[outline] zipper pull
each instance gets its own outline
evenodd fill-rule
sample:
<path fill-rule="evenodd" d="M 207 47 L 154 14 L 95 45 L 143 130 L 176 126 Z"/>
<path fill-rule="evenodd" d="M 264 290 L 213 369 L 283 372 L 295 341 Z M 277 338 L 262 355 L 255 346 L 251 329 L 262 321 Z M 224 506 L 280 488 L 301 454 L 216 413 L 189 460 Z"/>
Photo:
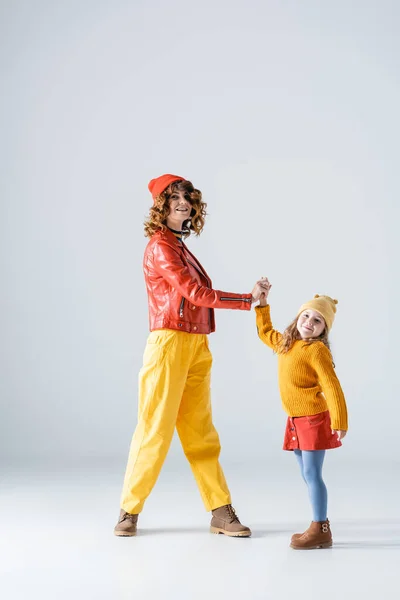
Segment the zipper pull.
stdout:
<path fill-rule="evenodd" d="M 183 313 L 185 299 L 183 297 L 180 304 L 179 314 L 180 318 L 183 318 L 184 314 L 184 311 Z"/>

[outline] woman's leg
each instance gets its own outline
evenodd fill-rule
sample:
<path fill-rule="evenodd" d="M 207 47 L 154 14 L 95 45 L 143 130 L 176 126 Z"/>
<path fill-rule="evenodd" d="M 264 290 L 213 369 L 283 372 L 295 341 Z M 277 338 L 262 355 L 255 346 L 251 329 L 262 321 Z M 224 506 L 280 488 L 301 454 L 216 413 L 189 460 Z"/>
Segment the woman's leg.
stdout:
<path fill-rule="evenodd" d="M 302 450 L 303 474 L 308 487 L 313 513 L 313 521 L 318 522 L 324 522 L 327 518 L 327 490 L 322 477 L 322 470 L 325 454 L 325 450 L 308 451 Z"/>
<path fill-rule="evenodd" d="M 141 512 L 146 499 L 154 487 L 170 446 L 189 367 L 190 358 L 185 351 L 182 342 L 188 334 L 161 329 L 150 334 L 144 355 L 144 363 L 139 375 L 139 408 L 138 423 L 132 439 L 121 500 L 121 508 L 128 513 L 137 514 Z"/>
<path fill-rule="evenodd" d="M 205 339 L 199 336 L 193 336 L 193 357 L 189 371 L 179 411 L 177 422 L 177 430 L 186 456 L 189 462 L 194 475 L 207 511 L 226 505 L 231 503 L 230 493 L 219 461 L 220 447 L 219 437 L 212 421 L 212 416 L 210 392 L 210 381 L 212 361 L 212 357 Z"/>

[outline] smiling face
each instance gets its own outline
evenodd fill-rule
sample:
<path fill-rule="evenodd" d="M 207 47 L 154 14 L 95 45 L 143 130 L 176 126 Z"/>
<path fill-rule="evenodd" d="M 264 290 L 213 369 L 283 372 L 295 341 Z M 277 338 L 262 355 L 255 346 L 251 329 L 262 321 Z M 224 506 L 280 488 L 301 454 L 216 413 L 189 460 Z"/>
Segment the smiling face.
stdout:
<path fill-rule="evenodd" d="M 300 314 L 297 321 L 297 329 L 302 339 L 318 338 L 324 331 L 326 327 L 326 323 L 322 316 L 318 312 L 311 309 L 307 309 Z"/>
<path fill-rule="evenodd" d="M 189 219 L 191 215 L 192 206 L 189 193 L 179 190 L 175 190 L 169 198 L 169 214 L 167 218 L 167 226 L 172 229 L 179 231 L 181 231 L 183 222 Z"/>

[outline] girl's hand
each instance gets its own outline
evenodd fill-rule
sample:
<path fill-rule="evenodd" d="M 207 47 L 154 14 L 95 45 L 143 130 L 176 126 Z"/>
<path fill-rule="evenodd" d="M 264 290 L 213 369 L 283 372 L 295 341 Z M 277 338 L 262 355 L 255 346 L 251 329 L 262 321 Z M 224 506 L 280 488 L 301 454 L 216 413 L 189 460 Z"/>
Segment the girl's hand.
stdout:
<path fill-rule="evenodd" d="M 332 434 L 337 434 L 337 439 L 340 441 L 346 436 L 347 432 L 348 431 L 342 430 L 332 430 Z"/>
<path fill-rule="evenodd" d="M 260 297 L 259 306 L 267 306 L 268 303 L 267 302 L 266 294 L 264 293 L 262 293 Z"/>

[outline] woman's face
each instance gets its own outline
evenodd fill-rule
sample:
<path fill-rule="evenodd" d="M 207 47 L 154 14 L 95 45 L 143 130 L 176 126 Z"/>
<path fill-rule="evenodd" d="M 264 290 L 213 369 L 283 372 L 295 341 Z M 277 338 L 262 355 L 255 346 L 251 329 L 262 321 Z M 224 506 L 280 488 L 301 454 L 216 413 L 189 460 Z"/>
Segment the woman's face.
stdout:
<path fill-rule="evenodd" d="M 302 339 L 316 338 L 320 336 L 323 332 L 326 326 L 325 321 L 321 315 L 316 311 L 309 309 L 307 309 L 300 314 L 297 321 L 297 329 Z"/>
<path fill-rule="evenodd" d="M 191 215 L 192 206 L 190 201 L 190 197 L 188 193 L 183 191 L 179 191 L 175 190 L 169 198 L 169 214 L 167 218 L 167 226 L 173 229 L 180 231 L 182 227 L 183 222 L 189 219 Z"/>

